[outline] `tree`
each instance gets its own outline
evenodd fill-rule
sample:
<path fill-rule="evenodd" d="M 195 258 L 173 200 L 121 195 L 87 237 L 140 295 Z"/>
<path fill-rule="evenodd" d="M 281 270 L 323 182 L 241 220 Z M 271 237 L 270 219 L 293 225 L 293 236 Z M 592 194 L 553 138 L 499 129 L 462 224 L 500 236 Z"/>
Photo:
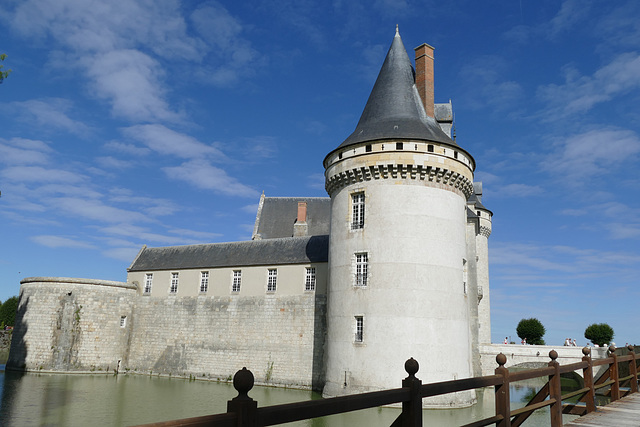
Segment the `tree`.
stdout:
<path fill-rule="evenodd" d="M 2 83 L 4 79 L 8 77 L 12 70 L 10 69 L 9 69 L 5 71 L 2 70 L 4 66 L 1 63 L 0 65 L 0 84 Z M 7 55 L 3 53 L 4 54 L 0 54 L 0 62 L 4 61 L 4 60 L 7 56 Z"/>
<path fill-rule="evenodd" d="M 7 326 L 14 326 L 16 313 L 18 306 L 18 296 L 13 296 L 5 301 L 0 307 L 0 323 Z"/>
<path fill-rule="evenodd" d="M 522 319 L 518 324 L 516 329 L 517 335 L 522 339 L 526 339 L 527 344 L 540 345 L 546 344 L 542 338 L 546 332 L 545 328 L 539 320 L 535 318 L 531 318 L 527 319 Z"/>
<path fill-rule="evenodd" d="M 599 324 L 592 324 L 585 329 L 584 336 L 593 343 L 601 346 L 607 343 L 611 342 L 614 336 L 614 331 L 609 325 L 605 323 Z"/>

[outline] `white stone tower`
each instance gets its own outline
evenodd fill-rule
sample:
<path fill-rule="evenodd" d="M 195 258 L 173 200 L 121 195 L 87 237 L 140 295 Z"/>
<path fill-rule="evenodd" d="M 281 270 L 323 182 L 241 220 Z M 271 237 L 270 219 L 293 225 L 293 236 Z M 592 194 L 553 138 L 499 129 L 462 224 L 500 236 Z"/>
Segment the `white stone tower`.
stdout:
<path fill-rule="evenodd" d="M 433 116 L 432 49 L 427 44 L 420 47 L 427 57 L 427 84 L 416 87 L 415 73 L 399 34 L 397 32 L 356 129 L 339 147 L 329 153 L 324 161 L 327 192 L 332 198 L 329 256 L 328 305 L 324 396 L 332 396 L 399 387 L 405 361 L 412 356 L 420 363 L 419 377 L 424 383 L 472 377 L 472 336 L 478 329 L 470 318 L 466 285 L 467 231 L 467 200 L 474 194 L 473 181 L 474 159 L 443 131 Z M 424 401 L 427 406 L 464 406 L 474 402 L 475 394 L 470 392 Z M 426 93 L 426 101 L 422 101 L 419 92 Z"/>

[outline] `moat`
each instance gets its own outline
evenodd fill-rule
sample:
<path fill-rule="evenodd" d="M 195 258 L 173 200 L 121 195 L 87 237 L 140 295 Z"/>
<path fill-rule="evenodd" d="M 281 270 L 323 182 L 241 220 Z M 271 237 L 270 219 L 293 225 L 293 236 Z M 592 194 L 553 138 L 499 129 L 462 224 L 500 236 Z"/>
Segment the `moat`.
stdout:
<path fill-rule="evenodd" d="M 0 426 L 123 426 L 162 421 L 225 412 L 227 401 L 237 394 L 231 384 L 151 376 L 133 375 L 77 375 L 22 373 L 9 371 L 0 373 Z M 376 408 L 326 418 L 288 424 L 294 426 L 389 426 L 397 416 L 400 410 L 392 408 Z M 483 417 L 493 410 L 492 390 L 488 390 L 479 396 L 479 403 L 471 408 L 450 410 L 425 410 L 423 425 L 451 426 L 464 424 Z M 262 406 L 320 398 L 319 394 L 308 391 L 266 387 L 255 387 L 250 394 Z M 522 400 L 540 387 L 536 382 L 511 388 L 512 406 L 523 406 Z M 548 425 L 548 414 L 538 413 L 524 425 L 533 426 Z"/>

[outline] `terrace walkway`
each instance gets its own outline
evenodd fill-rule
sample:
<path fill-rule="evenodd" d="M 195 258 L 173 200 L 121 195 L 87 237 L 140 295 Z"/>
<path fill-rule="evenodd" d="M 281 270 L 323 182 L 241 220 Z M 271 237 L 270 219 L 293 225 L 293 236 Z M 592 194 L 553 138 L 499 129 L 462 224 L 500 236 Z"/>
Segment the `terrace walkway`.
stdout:
<path fill-rule="evenodd" d="M 565 427 L 575 427 L 604 426 L 609 427 L 613 426 L 622 427 L 632 426 L 636 427 L 640 425 L 640 395 L 636 393 L 613 402 L 605 406 L 598 407 L 597 411 L 585 415 L 576 419 L 572 422 L 565 424 Z"/>

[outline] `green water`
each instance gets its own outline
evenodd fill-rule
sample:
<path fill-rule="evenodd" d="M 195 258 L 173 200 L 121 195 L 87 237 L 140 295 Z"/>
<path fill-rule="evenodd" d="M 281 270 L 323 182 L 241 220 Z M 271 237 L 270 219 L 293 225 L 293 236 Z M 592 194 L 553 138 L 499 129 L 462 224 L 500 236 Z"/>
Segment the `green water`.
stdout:
<path fill-rule="evenodd" d="M 204 381 L 189 381 L 184 379 L 129 375 L 90 375 L 24 374 L 9 371 L 0 373 L 0 426 L 123 426 L 163 421 L 226 412 L 226 402 L 237 394 L 231 385 Z M 313 426 L 360 427 L 389 426 L 401 411 L 394 408 L 375 408 L 368 410 L 288 424 L 290 426 Z M 470 408 L 451 410 L 424 410 L 424 426 L 455 426 L 493 415 L 493 389 L 479 392 L 479 403 Z M 255 387 L 249 394 L 262 406 L 314 399 L 320 396 L 308 391 L 263 387 Z M 523 406 L 522 400 L 537 388 L 536 383 L 529 386 L 521 384 L 512 389 L 513 408 Z M 525 425 L 532 426 L 544 426 L 549 424 L 549 411 L 536 413 Z"/>

